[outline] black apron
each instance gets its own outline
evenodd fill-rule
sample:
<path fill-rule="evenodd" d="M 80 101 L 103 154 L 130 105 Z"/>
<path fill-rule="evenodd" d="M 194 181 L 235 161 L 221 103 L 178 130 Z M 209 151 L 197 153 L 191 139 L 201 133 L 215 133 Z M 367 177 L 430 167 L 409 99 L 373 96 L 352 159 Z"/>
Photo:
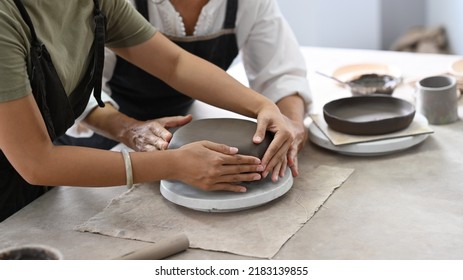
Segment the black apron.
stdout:
<path fill-rule="evenodd" d="M 82 80 L 73 92 L 68 97 L 51 60 L 50 56 L 45 46 L 37 37 L 31 20 L 25 8 L 20 0 L 13 0 L 30 30 L 31 35 L 30 64 L 28 72 L 34 97 L 46 125 L 49 136 L 52 141 L 65 133 L 75 120 L 84 110 L 91 94 L 94 89 L 94 95 L 100 106 L 105 106 L 101 100 L 101 88 L 102 72 L 104 64 L 105 18 L 100 10 L 98 1 L 94 0 L 95 37 L 89 55 L 92 59 Z M 3 152 L 0 151 L 0 221 L 5 219 L 47 191 L 47 186 L 33 186 L 26 182 L 16 171 L 8 161 Z"/>
<path fill-rule="evenodd" d="M 116 65 L 112 77 L 108 83 L 112 93 L 111 97 L 117 102 L 120 107 L 119 111 L 129 116 L 142 121 L 169 116 L 185 115 L 189 109 L 194 100 L 172 88 L 161 80 L 151 75 L 121 58 L 117 56 Z M 235 32 L 235 26 L 238 4 L 238 0 L 228 0 L 223 27 L 218 33 L 205 36 L 170 37 L 168 38 L 184 49 L 216 65 L 226 71 L 239 53 Z M 95 133 L 91 138 L 76 138 L 66 135 L 59 139 L 60 144 L 87 146 L 104 149 L 110 149 L 118 143 Z M 149 21 L 147 0 L 139 0 L 135 2 L 137 10 Z"/>

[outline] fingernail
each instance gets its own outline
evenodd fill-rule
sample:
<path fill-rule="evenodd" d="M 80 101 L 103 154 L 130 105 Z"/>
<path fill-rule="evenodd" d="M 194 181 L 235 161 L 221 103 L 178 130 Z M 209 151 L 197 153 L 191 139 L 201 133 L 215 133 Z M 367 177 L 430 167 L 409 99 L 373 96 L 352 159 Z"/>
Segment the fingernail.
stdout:
<path fill-rule="evenodd" d="M 247 189 L 243 187 L 239 189 L 239 192 L 244 193 L 248 190 Z"/>
<path fill-rule="evenodd" d="M 230 153 L 232 153 L 234 154 L 238 152 L 238 148 L 234 147 L 230 147 L 230 151 L 229 149 Z"/>
<path fill-rule="evenodd" d="M 255 137 L 254 138 L 255 143 L 256 142 L 260 142 L 261 141 L 261 137 L 257 136 Z"/>
<path fill-rule="evenodd" d="M 257 171 L 262 172 L 260 171 L 264 171 L 264 167 L 261 165 L 257 167 Z"/>
<path fill-rule="evenodd" d="M 260 180 L 261 178 L 261 176 L 259 175 L 255 175 L 253 178 L 253 180 Z"/>

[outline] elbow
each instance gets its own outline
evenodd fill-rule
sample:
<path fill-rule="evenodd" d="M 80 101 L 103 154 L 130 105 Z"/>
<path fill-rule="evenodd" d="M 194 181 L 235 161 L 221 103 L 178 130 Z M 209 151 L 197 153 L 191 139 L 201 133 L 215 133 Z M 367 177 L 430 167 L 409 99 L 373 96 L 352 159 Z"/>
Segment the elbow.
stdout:
<path fill-rule="evenodd" d="M 28 166 L 27 168 L 23 168 L 20 170 L 18 172 L 23 179 L 28 183 L 32 185 L 45 186 L 50 186 L 52 185 L 49 179 L 50 177 L 50 173 L 48 170 L 44 170 L 44 168 L 40 166 Z"/>

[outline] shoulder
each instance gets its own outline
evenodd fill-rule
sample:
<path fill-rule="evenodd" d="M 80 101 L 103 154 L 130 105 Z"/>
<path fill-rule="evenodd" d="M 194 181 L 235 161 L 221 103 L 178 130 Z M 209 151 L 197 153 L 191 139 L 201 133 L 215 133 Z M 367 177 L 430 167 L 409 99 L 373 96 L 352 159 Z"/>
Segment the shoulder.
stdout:
<path fill-rule="evenodd" d="M 141 16 L 127 0 L 100 0 L 101 4 L 101 9 L 106 16 L 107 20 L 107 46 L 112 47 L 128 47 L 145 41 L 153 35 L 156 31 L 155 27 L 154 27 Z"/>
<path fill-rule="evenodd" d="M 25 25 L 20 14 L 14 3 L 11 1 L 0 1 L 0 30 L 3 37 L 5 33 L 14 34 L 21 33 L 24 29 Z"/>
<path fill-rule="evenodd" d="M 278 6 L 276 0 L 251 0 L 253 1 L 245 0 L 238 0 L 238 7 L 239 11 L 244 11 L 249 13 L 258 14 L 273 13 L 278 10 Z"/>
<path fill-rule="evenodd" d="M 242 26 L 246 27 L 248 25 L 252 26 L 256 24 L 265 22 L 270 21 L 281 21 L 282 15 L 277 4 L 276 0 L 255 0 L 251 1 L 247 0 L 238 0 L 237 28 L 239 28 Z"/>
<path fill-rule="evenodd" d="M 29 93 L 30 89 L 27 82 L 26 59 L 29 47 L 27 26 L 23 22 L 16 7 L 12 1 L 0 1 L 0 31 L 1 29 L 0 39 L 0 102 L 11 100 L 24 96 Z"/>

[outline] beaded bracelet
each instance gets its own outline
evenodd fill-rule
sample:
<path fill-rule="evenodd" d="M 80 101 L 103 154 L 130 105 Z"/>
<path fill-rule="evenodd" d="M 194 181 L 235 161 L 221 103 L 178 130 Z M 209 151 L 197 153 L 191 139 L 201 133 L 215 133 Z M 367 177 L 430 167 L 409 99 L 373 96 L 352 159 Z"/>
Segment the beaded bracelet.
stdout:
<path fill-rule="evenodd" d="M 122 149 L 122 152 L 121 150 L 123 157 L 125 166 L 126 178 L 126 184 L 128 188 L 131 188 L 133 185 L 133 175 L 131 159 L 129 153 L 126 149 Z"/>

